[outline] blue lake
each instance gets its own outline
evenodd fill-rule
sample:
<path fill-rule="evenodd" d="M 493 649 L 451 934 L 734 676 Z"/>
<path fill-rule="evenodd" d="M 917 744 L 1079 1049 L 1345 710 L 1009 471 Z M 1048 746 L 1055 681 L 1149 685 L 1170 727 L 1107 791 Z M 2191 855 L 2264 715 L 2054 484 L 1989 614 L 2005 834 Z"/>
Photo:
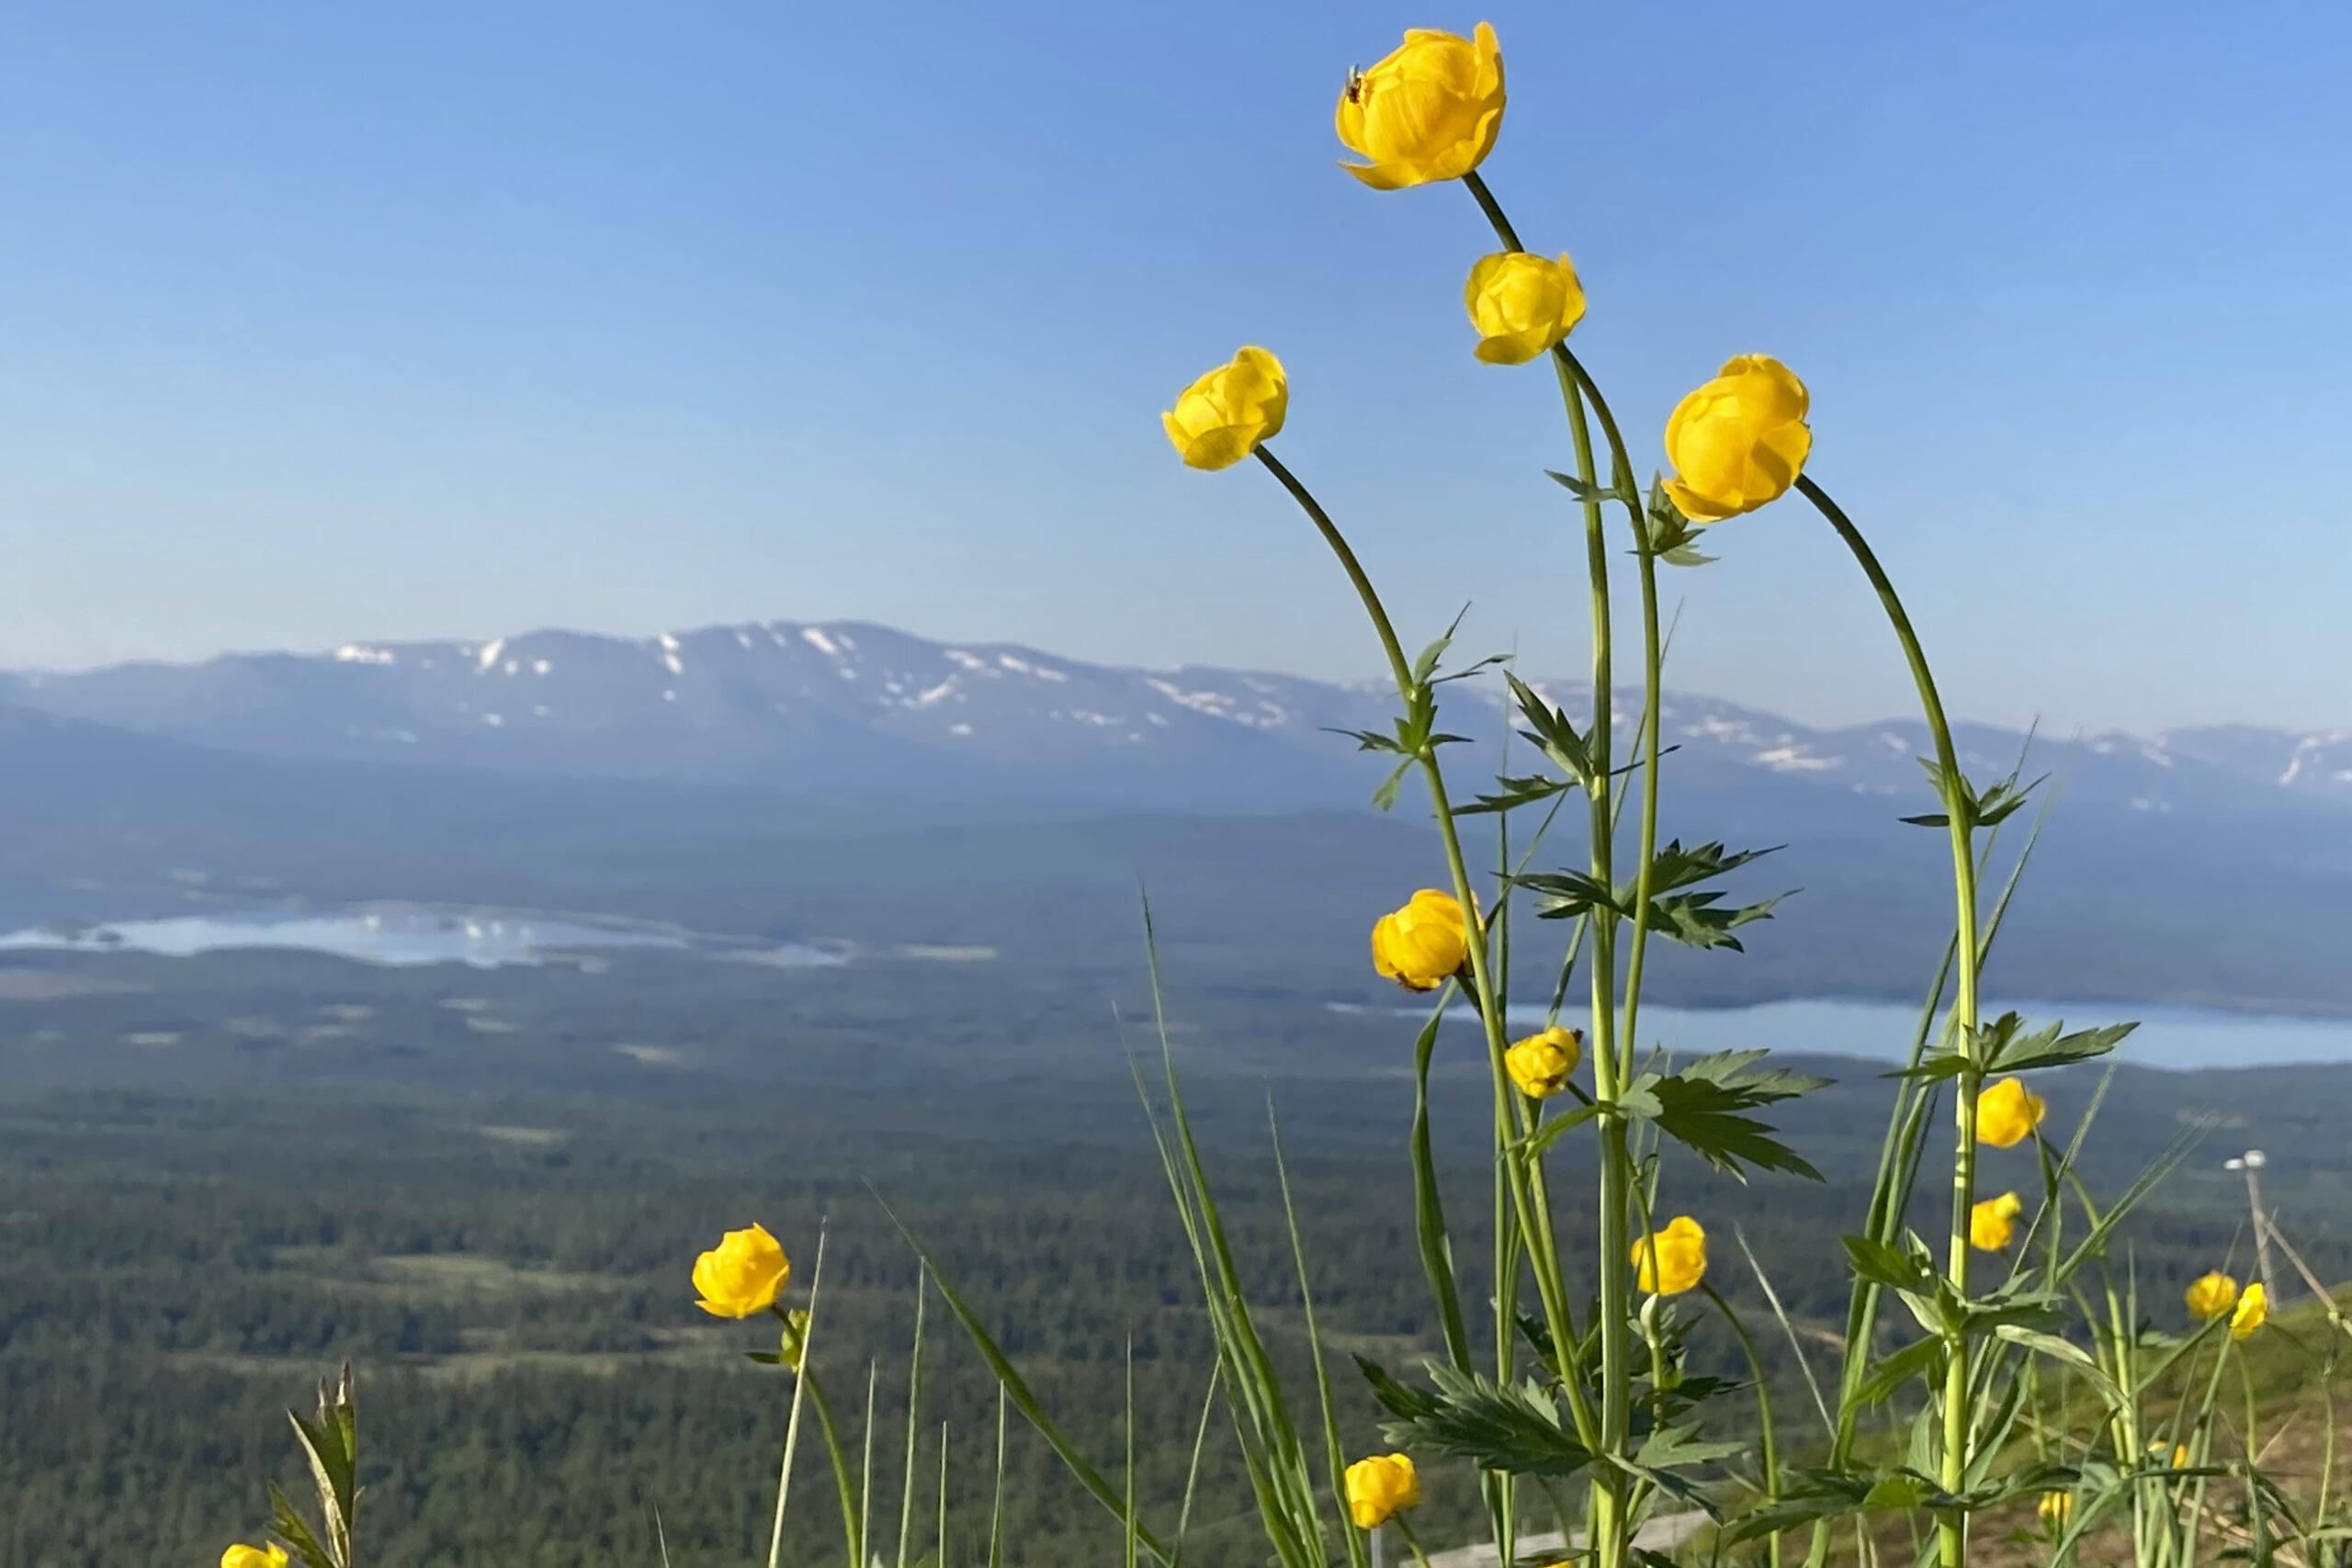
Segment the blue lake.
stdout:
<path fill-rule="evenodd" d="M 483 968 L 544 963 L 549 953 L 615 948 L 684 948 L 680 936 L 482 911 L 390 908 L 318 914 L 284 911 L 190 916 L 26 930 L 0 936 L 0 950 L 131 951 L 178 957 L 237 948 L 276 948 L 311 951 L 379 964 L 407 965 L 453 962 Z"/>
<path fill-rule="evenodd" d="M 2174 1070 L 2320 1063 L 2352 1063 L 2352 1021 L 2109 1003 L 2000 1002 L 1986 1006 L 1986 1018 L 2013 1008 L 2036 1025 L 2064 1020 L 2071 1029 L 2137 1020 L 2141 1027 L 2120 1046 L 2117 1058 L 2130 1065 Z M 1917 1025 L 1918 1008 L 1896 1004 L 1816 999 L 1776 1002 L 1746 1008 L 1709 1010 L 1645 1007 L 1640 1018 L 1643 1044 L 1662 1044 L 1684 1055 L 1757 1047 L 1894 1062 L 1904 1059 Z M 1542 1009 L 1512 1009 L 1514 1026 L 1541 1025 Z M 1476 1023 L 1466 1008 L 1449 1014 L 1449 1022 Z M 1367 1010 L 1349 1004 L 1334 1004 L 1336 1011 Z M 1416 1010 L 1396 1009 L 1401 1015 L 1424 1016 Z"/>

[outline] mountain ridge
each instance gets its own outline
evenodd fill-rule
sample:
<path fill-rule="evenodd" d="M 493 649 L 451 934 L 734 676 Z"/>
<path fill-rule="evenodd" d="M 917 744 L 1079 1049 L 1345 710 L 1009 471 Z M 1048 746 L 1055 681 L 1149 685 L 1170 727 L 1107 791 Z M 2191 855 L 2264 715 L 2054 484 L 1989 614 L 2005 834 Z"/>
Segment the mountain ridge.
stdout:
<path fill-rule="evenodd" d="M 1315 807 L 1363 801 L 1367 769 L 1330 730 L 1386 728 L 1394 700 L 1382 685 L 1193 664 L 1166 670 L 1094 664 L 1009 641 L 939 641 L 863 621 L 765 621 L 718 625 L 637 638 L 552 627 L 486 640 L 355 641 L 321 653 L 231 653 L 196 663 L 133 662 L 79 671 L 0 674 L 0 699 L 61 717 L 266 756 L 401 762 L 653 781 L 753 784 L 821 795 L 882 789 L 920 796 L 1046 797 L 1178 807 Z M 2075 793 L 2122 809 L 2162 813 L 2190 807 L 2267 810 L 2282 801 L 2352 807 L 2352 728 L 2298 732 L 2242 724 L 2042 741 L 2041 767 L 2064 766 Z M 1662 697 L 1662 732 L 1684 769 L 1773 776 L 1864 796 L 1915 793 L 1925 737 L 1916 719 L 1821 728 L 1728 701 L 1669 689 Z M 1971 771 L 2007 772 L 2027 750 L 2024 732 L 1963 724 L 1959 732 Z M 1481 710 L 1481 737 L 1500 735 L 1504 694 L 1497 682 L 1448 687 Z M 1547 679 L 1530 682 L 1581 721 L 1591 706 L 1586 682 Z M 1619 691 L 1619 733 L 1630 733 L 1637 695 Z"/>

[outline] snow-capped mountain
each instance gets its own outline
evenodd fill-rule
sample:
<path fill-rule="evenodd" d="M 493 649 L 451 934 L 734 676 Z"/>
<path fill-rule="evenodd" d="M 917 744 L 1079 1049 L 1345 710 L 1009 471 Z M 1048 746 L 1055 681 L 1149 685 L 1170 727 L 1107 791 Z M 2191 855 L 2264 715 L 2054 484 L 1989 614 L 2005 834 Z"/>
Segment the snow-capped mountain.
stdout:
<path fill-rule="evenodd" d="M 1012 644 L 941 643 L 869 624 L 775 622 L 710 627 L 638 639 L 549 629 L 482 642 L 353 643 L 322 654 L 229 655 L 194 665 L 129 664 L 80 673 L 6 676 L 0 698 L 56 716 L 245 752 L 919 797 L 971 795 L 1114 800 L 1151 807 L 1336 804 L 1361 800 L 1380 769 L 1331 730 L 1385 728 L 1394 700 L 1381 686 L 1204 667 L 1154 671 L 1092 665 Z M 2229 727 L 2036 743 L 2028 773 L 2064 770 L 2070 796 L 2144 813 L 2288 800 L 2352 804 L 2352 730 L 2308 734 Z M 1823 730 L 1708 697 L 1669 692 L 1660 728 L 1684 779 L 1725 785 L 1769 780 L 1849 796 L 1919 796 L 1925 735 L 1916 720 Z M 1450 685 L 1448 728 L 1483 738 L 1502 734 L 1498 686 Z M 1973 726 L 1962 737 L 1972 775 L 1996 778 L 2018 761 L 2025 735 Z M 1590 696 L 1577 682 L 1535 682 L 1582 722 Z M 1619 736 L 1632 734 L 1634 694 L 1617 693 Z"/>

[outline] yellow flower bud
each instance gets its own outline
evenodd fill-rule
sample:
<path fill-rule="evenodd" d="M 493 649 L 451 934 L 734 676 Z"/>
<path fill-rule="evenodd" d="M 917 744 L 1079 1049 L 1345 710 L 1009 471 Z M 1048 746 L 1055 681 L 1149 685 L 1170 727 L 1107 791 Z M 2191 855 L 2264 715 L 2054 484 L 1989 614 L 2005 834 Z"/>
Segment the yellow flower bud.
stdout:
<path fill-rule="evenodd" d="M 1530 1098 L 1544 1099 L 1559 1093 L 1582 1058 L 1581 1032 L 1554 1025 L 1511 1044 L 1505 1054 L 1505 1067 L 1520 1090 Z"/>
<path fill-rule="evenodd" d="M 2185 1302 L 2191 1314 L 2199 1319 L 2211 1319 L 2228 1314 L 2237 1303 L 2239 1295 L 2238 1282 L 2227 1274 L 2215 1270 L 2193 1281 L 2185 1292 Z"/>
<path fill-rule="evenodd" d="M 1435 889 L 1418 890 L 1406 906 L 1380 918 L 1374 926 L 1371 938 L 1372 959 L 1377 973 L 1418 992 L 1430 990 L 1458 972 L 1468 959 L 1469 939 L 1461 908 L 1453 897 Z"/>
<path fill-rule="evenodd" d="M 1746 355 L 1726 361 L 1718 376 L 1685 396 L 1669 416 L 1663 445 L 1677 473 L 1665 482 L 1668 495 L 1688 520 L 1703 524 L 1750 512 L 1778 498 L 1794 483 L 1810 450 L 1811 434 L 1805 423 L 1810 400 L 1805 387 L 1783 364 L 1765 355 Z"/>
<path fill-rule="evenodd" d="M 2024 1087 L 2022 1080 L 2010 1076 L 1981 1090 L 1977 1104 L 1977 1137 L 1981 1144 L 2006 1148 L 2019 1143 L 2040 1124 L 2046 1112 L 2045 1101 Z"/>
<path fill-rule="evenodd" d="M 1535 358 L 1563 340 L 1586 313 L 1586 297 L 1568 256 L 1562 254 L 1556 262 L 1526 252 L 1505 252 L 1482 256 L 1473 266 L 1464 288 L 1464 306 L 1481 339 L 1473 352 L 1486 363 L 1517 365 Z"/>
<path fill-rule="evenodd" d="M 1470 39 L 1437 29 L 1408 29 L 1399 47 L 1366 71 L 1351 72 L 1335 110 L 1335 130 L 1340 142 L 1371 162 L 1340 165 L 1371 187 L 1384 190 L 1460 177 L 1475 169 L 1495 144 L 1505 103 L 1503 71 L 1496 33 L 1482 21 Z"/>
<path fill-rule="evenodd" d="M 2022 1211 L 2020 1202 L 2015 1192 L 2006 1192 L 1996 1198 L 1979 1201 L 1972 1207 L 1970 1217 L 1970 1238 L 1973 1246 L 1981 1250 L 1998 1251 L 2008 1246 L 2013 1236 L 2015 1217 Z"/>
<path fill-rule="evenodd" d="M 2177 1470 L 2187 1467 L 2191 1460 L 2187 1446 L 2176 1444 L 2171 1448 L 2169 1459 L 2169 1468 Z M 2165 1447 L 2160 1439 L 2148 1444 L 2148 1453 L 2162 1462 L 2165 1456 Z"/>
<path fill-rule="evenodd" d="M 740 1318 L 770 1307 L 783 1291 L 789 1275 L 789 1264 L 779 1244 L 759 1224 L 746 1229 L 725 1232 L 718 1248 L 699 1254 L 692 1273 L 692 1281 L 701 1297 L 695 1304 L 713 1315 Z"/>
<path fill-rule="evenodd" d="M 235 1543 L 227 1548 L 220 1558 L 220 1568 L 284 1568 L 289 1560 L 285 1551 L 273 1542 L 258 1548 L 242 1543 Z"/>
<path fill-rule="evenodd" d="M 2053 1536 L 2062 1532 L 2070 1516 L 2072 1501 L 2071 1493 L 2053 1491 L 2041 1494 L 2037 1502 L 2037 1512 L 2047 1531 Z"/>
<path fill-rule="evenodd" d="M 2245 1339 L 2264 1325 L 2267 1318 L 2267 1288 L 2259 1282 L 2248 1283 L 2239 1297 L 2230 1320 L 2229 1332 L 2233 1339 Z"/>
<path fill-rule="evenodd" d="M 1702 1281 L 1706 1269 L 1705 1235 L 1700 1224 L 1687 1214 L 1674 1218 L 1663 1230 L 1634 1241 L 1631 1257 L 1638 1268 L 1637 1281 L 1640 1290 L 1664 1295 L 1677 1294 L 1693 1288 Z"/>
<path fill-rule="evenodd" d="M 1287 389 L 1283 368 L 1275 355 L 1261 347 L 1243 346 L 1229 362 L 1200 376 L 1179 396 L 1172 410 L 1162 412 L 1163 427 L 1186 465 L 1204 469 L 1218 469 L 1236 464 L 1282 430 L 1286 413 Z"/>
<path fill-rule="evenodd" d="M 1359 1529 L 1373 1529 L 1403 1509 L 1416 1506 L 1419 1500 L 1419 1480 L 1411 1459 L 1401 1452 L 1366 1458 L 1350 1465 L 1344 1473 L 1344 1488 L 1351 1515 Z"/>

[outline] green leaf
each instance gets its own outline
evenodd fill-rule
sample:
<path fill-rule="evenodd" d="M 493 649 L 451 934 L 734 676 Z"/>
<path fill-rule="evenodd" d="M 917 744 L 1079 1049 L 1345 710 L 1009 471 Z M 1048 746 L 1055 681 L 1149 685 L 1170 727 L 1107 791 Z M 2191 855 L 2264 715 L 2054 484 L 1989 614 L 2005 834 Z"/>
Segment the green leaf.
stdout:
<path fill-rule="evenodd" d="M 1931 1290 L 1936 1282 L 1933 1273 L 1920 1258 L 1868 1236 L 1849 1235 L 1841 1239 L 1857 1272 L 1864 1279 L 1896 1290 L 1918 1292 Z"/>
<path fill-rule="evenodd" d="M 275 1480 L 265 1483 L 272 1512 L 272 1529 L 291 1551 L 292 1555 L 308 1568 L 341 1568 L 321 1544 Z"/>
<path fill-rule="evenodd" d="M 2130 1403 L 2119 1386 L 2087 1352 L 2061 1337 L 2011 1322 L 1996 1325 L 1994 1331 L 1997 1338 L 2021 1346 L 2064 1364 L 2094 1387 L 2111 1413 L 2119 1413 Z"/>
<path fill-rule="evenodd" d="M 1356 730 L 1326 727 L 1324 732 L 1340 735 L 1357 740 L 1361 750 L 1399 752 L 1405 750 L 1393 736 L 1372 730 Z"/>
<path fill-rule="evenodd" d="M 1617 904 L 1615 890 L 1586 873 L 1572 870 L 1556 873 L 1515 875 L 1507 879 L 1510 885 L 1525 888 L 1535 895 L 1531 904 L 1539 919 L 1564 919 L 1578 917 L 1596 908 L 1607 908 L 1629 917 L 1631 910 Z"/>
<path fill-rule="evenodd" d="M 1372 802 L 1377 809 L 1385 812 L 1393 807 L 1397 797 L 1402 781 L 1413 763 L 1414 759 L 1407 758 L 1395 767 L 1373 794 Z"/>
<path fill-rule="evenodd" d="M 1883 1404 L 1896 1390 L 1915 1377 L 1927 1378 L 1931 1383 L 1944 1363 L 1945 1347 L 1941 1339 L 1932 1337 L 1917 1340 L 1871 1367 L 1857 1386 L 1855 1396 L 1866 1405 Z"/>
<path fill-rule="evenodd" d="M 1497 781 L 1502 789 L 1498 794 L 1478 795 L 1475 803 L 1455 807 L 1455 816 L 1507 812 L 1520 806 L 1547 799 L 1574 786 L 1566 782 L 1539 776 L 1516 777 L 1503 776 Z"/>
<path fill-rule="evenodd" d="M 1724 895 L 1713 890 L 1701 893 L 1674 895 L 1652 902 L 1650 928 L 1657 934 L 1686 945 L 1702 949 L 1721 947 L 1736 952 L 1745 951 L 1741 943 L 1728 933 L 1736 928 L 1771 917 L 1771 910 L 1786 894 L 1753 905 L 1730 908 L 1713 908 Z"/>
<path fill-rule="evenodd" d="M 1513 673 L 1507 672 L 1507 682 L 1529 727 L 1522 736 L 1581 787 L 1592 788 L 1594 770 L 1588 738 L 1578 732 L 1562 711 L 1552 705 Z"/>
<path fill-rule="evenodd" d="M 1745 1181 L 1742 1165 L 1798 1175 L 1819 1182 L 1819 1171 L 1772 1135 L 1774 1128 L 1743 1111 L 1798 1091 L 1780 1090 L 1759 1094 L 1739 1086 L 1685 1072 L 1645 1084 L 1659 1106 L 1651 1120 L 1663 1131 L 1717 1168 Z"/>
<path fill-rule="evenodd" d="M 1384 1437 L 1396 1445 L 1470 1460 L 1480 1469 L 1559 1479 L 1568 1478 L 1590 1463 L 1593 1457 L 1564 1426 L 1559 1409 L 1542 1385 L 1531 1380 L 1511 1385 L 1433 1362 L 1427 1370 L 1436 1391 L 1434 1396 L 1416 1394 L 1391 1381 L 1374 1383 L 1374 1393 L 1396 1418 L 1382 1427 Z M 1397 1393 L 1407 1396 L 1397 1404 L 1389 1403 Z"/>
<path fill-rule="evenodd" d="M 2054 1024 L 2034 1033 L 2011 1040 L 1987 1062 L 1986 1072 L 2014 1073 L 2070 1065 L 2108 1054 L 2137 1028 L 2136 1022 L 2125 1022 L 2060 1034 L 2063 1024 Z"/>
<path fill-rule="evenodd" d="M 1579 1106 L 1565 1113 L 1548 1118 L 1523 1140 L 1523 1151 L 1531 1156 L 1542 1154 L 1569 1131 L 1600 1114 L 1603 1108 L 1599 1103 L 1587 1103 Z"/>
<path fill-rule="evenodd" d="M 1621 501 L 1629 506 L 1639 506 L 1639 502 L 1621 478 L 1612 477 L 1611 482 L 1606 485 L 1589 483 L 1576 477 L 1545 468 L 1546 475 L 1569 491 L 1582 502 L 1596 503 L 1614 500 Z"/>
<path fill-rule="evenodd" d="M 1778 845 L 1759 850 L 1728 852 L 1722 841 L 1706 842 L 1685 849 L 1678 839 L 1656 852 L 1651 863 L 1650 890 L 1653 896 L 1710 880 L 1786 847 Z"/>

